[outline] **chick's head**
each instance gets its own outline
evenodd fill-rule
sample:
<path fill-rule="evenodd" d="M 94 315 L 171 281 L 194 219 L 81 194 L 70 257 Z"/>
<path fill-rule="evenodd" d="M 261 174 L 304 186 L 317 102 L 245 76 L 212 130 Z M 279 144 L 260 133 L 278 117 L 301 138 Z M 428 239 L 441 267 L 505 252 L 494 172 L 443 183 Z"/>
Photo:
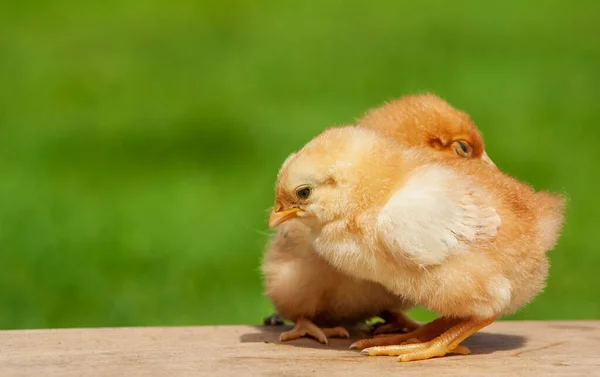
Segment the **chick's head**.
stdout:
<path fill-rule="evenodd" d="M 495 165 L 485 151 L 484 141 L 478 129 L 468 114 L 455 108 L 439 97 L 433 94 L 428 93 L 416 95 L 405 96 L 368 111 L 359 121 L 361 126 L 372 129 L 411 147 L 419 146 L 430 147 L 442 153 L 448 158 L 466 158 L 481 159 L 490 164 Z"/>
<path fill-rule="evenodd" d="M 298 218 L 313 229 L 348 215 L 357 205 L 368 201 L 365 174 L 369 169 L 365 164 L 366 160 L 360 156 L 376 154 L 376 149 L 382 147 L 379 143 L 382 139 L 373 131 L 357 127 L 341 127 L 328 129 L 308 143 L 299 151 L 289 156 L 284 162 L 278 174 L 275 190 L 275 203 L 269 221 L 269 226 L 274 227 L 292 218 Z M 362 188 L 361 193 L 356 193 Z"/>

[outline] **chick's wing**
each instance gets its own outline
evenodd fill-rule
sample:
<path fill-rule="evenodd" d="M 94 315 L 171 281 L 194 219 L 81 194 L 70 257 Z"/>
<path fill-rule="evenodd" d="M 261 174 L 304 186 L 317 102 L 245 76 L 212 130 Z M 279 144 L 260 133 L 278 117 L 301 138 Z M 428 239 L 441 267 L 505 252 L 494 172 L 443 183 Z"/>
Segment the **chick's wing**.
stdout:
<path fill-rule="evenodd" d="M 477 242 L 492 241 L 497 234 L 501 221 L 493 205 L 492 197 L 484 191 L 467 175 L 442 165 L 432 164 L 420 167 L 408 176 L 405 182 L 392 196 L 379 214 L 377 220 L 378 236 L 392 253 L 397 253 L 419 265 L 431 265 L 440 264 L 451 254 L 464 249 Z"/>

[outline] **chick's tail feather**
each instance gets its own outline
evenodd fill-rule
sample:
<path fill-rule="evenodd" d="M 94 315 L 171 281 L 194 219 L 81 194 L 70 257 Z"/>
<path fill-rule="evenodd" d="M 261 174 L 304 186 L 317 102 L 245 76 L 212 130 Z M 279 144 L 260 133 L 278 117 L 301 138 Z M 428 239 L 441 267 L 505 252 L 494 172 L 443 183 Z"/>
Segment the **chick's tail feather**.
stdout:
<path fill-rule="evenodd" d="M 565 196 L 561 194 L 552 193 L 544 191 L 536 193 L 538 200 L 538 227 L 542 244 L 546 251 L 548 251 L 554 248 L 557 242 L 563 227 L 564 221 L 564 213 L 567 200 Z"/>

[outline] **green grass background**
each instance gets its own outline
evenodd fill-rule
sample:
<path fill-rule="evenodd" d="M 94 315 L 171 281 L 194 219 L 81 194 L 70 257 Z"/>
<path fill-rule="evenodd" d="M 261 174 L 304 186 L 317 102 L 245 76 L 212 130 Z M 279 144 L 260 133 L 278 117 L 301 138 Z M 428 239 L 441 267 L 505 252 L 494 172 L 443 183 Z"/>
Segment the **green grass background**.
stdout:
<path fill-rule="evenodd" d="M 436 92 L 470 114 L 484 133 L 489 154 L 502 169 L 540 188 L 564 191 L 570 198 L 566 227 L 558 247 L 550 253 L 552 265 L 547 290 L 513 318 L 542 319 L 600 318 L 600 253 L 598 249 L 600 134 L 600 3 L 596 1 L 422 1 L 327 1 L 323 2 L 117 0 L 80 2 L 72 0 L 38 1 L 7 1 L 0 4 L 0 328 L 259 323 L 272 309 L 263 294 L 258 268 L 267 233 L 265 209 L 272 204 L 274 178 L 282 160 L 327 126 L 354 121 L 365 110 L 397 96 L 428 90 Z M 420 320 L 432 317 L 421 309 L 413 314 Z"/>

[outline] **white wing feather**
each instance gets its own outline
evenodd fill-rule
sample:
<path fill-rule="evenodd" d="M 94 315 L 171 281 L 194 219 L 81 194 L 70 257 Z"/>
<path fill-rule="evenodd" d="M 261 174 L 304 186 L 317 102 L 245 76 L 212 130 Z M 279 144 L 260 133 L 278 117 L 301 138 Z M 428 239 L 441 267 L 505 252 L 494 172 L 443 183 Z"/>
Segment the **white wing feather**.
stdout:
<path fill-rule="evenodd" d="M 492 239 L 496 236 L 501 220 L 492 204 L 492 199 L 467 176 L 440 165 L 427 165 L 415 171 L 385 205 L 378 217 L 378 233 L 384 243 L 392 253 L 408 259 L 420 265 L 433 265 L 442 263 L 448 256 L 465 249 L 473 242 Z"/>

